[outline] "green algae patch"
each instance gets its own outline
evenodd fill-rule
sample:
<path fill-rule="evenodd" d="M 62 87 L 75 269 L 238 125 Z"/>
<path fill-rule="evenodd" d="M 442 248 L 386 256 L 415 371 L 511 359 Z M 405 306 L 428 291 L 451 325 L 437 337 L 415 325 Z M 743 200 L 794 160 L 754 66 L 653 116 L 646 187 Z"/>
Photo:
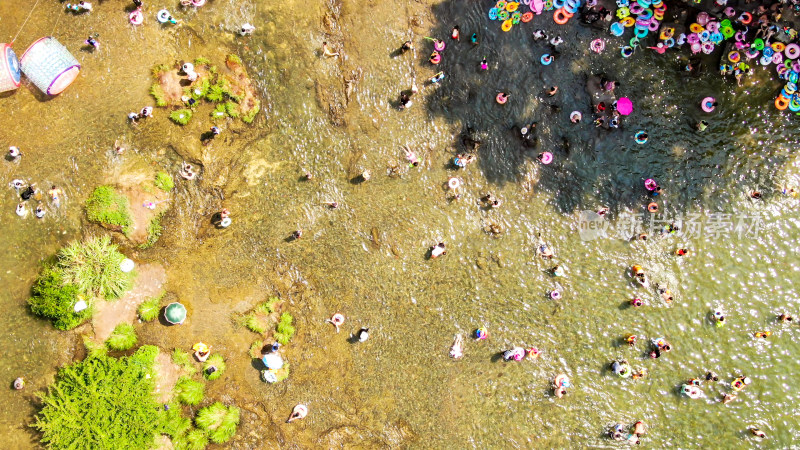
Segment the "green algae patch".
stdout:
<path fill-rule="evenodd" d="M 170 175 L 163 171 L 156 172 L 156 174 L 154 183 L 156 187 L 160 189 L 165 192 L 171 191 L 174 187 L 174 180 Z"/>
<path fill-rule="evenodd" d="M 133 222 L 130 211 L 128 198 L 125 195 L 118 193 L 114 187 L 107 185 L 103 185 L 96 188 L 88 198 L 86 204 L 87 216 L 89 220 L 115 231 L 120 231 L 127 235 L 130 233 Z"/>
<path fill-rule="evenodd" d="M 169 118 L 175 123 L 183 126 L 189 123 L 193 116 L 192 110 L 188 109 L 180 109 L 170 113 Z"/>
<path fill-rule="evenodd" d="M 149 449 L 154 447 L 154 438 L 163 428 L 164 410 L 157 404 L 154 393 L 155 383 L 152 375 L 158 348 L 151 346 L 143 346 L 129 357 L 115 358 L 103 355 L 93 356 L 61 368 L 46 393 L 40 395 L 43 406 L 31 426 L 41 433 L 41 443 L 52 449 L 87 448 Z"/>
<path fill-rule="evenodd" d="M 118 251 L 117 246 L 111 243 L 108 236 L 81 241 L 74 241 L 59 251 L 55 263 L 44 268 L 32 289 L 32 295 L 28 302 L 33 313 L 52 320 L 56 329 L 67 330 L 74 328 L 92 317 L 94 310 L 93 306 L 96 299 L 114 300 L 119 298 L 132 287 L 134 272 L 124 273 L 119 266 L 125 257 Z"/>
<path fill-rule="evenodd" d="M 280 318 L 275 331 L 273 335 L 276 341 L 283 345 L 288 344 L 291 339 L 296 331 L 293 325 L 293 317 L 288 313 L 283 313 Z"/>

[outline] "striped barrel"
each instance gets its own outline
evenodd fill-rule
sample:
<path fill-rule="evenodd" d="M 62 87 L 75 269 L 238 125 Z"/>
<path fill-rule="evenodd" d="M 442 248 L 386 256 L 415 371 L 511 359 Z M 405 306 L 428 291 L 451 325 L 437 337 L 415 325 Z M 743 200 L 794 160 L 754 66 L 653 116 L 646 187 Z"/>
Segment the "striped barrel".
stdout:
<path fill-rule="evenodd" d="M 10 44 L 4 43 L 0 43 L 0 55 L 2 55 L 2 61 L 0 61 L 0 92 L 5 92 L 19 88 L 21 75 L 19 62 Z"/>
<path fill-rule="evenodd" d="M 32 44 L 25 52 L 20 59 L 22 71 L 31 82 L 48 95 L 56 95 L 60 93 L 70 85 L 78 75 L 81 67 L 79 63 L 69 51 L 53 37 L 43 37 Z"/>

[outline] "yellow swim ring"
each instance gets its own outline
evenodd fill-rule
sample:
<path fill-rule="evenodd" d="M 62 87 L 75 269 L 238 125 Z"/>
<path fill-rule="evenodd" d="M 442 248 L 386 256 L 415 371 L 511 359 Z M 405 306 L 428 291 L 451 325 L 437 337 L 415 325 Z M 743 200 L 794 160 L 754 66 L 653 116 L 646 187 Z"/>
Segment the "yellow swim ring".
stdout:
<path fill-rule="evenodd" d="M 519 3 L 515 2 L 508 2 L 506 5 L 506 10 L 510 12 L 513 12 L 517 10 L 519 6 Z"/>
<path fill-rule="evenodd" d="M 503 22 L 501 27 L 502 31 L 507 32 L 511 29 L 513 25 L 512 23 L 512 19 L 508 19 Z"/>
<path fill-rule="evenodd" d="M 632 27 L 635 23 L 635 21 L 632 17 L 628 16 L 621 20 L 620 22 L 624 27 L 628 28 Z"/>

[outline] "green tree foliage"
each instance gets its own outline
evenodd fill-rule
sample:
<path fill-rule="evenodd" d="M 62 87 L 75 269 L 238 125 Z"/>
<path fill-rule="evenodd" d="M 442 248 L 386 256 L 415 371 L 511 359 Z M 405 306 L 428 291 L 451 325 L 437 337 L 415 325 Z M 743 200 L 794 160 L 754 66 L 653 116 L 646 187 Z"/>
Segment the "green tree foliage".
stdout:
<path fill-rule="evenodd" d="M 103 185 L 96 188 L 87 200 L 86 206 L 88 219 L 93 222 L 119 227 L 126 235 L 130 233 L 133 222 L 129 210 L 129 202 L 126 196 L 120 194 L 111 186 Z"/>
<path fill-rule="evenodd" d="M 226 443 L 235 433 L 240 420 L 240 410 L 233 406 L 227 407 L 219 402 L 217 402 L 209 406 L 200 410 L 195 419 L 196 425 L 201 429 L 207 432 L 210 439 L 216 443 Z"/>
<path fill-rule="evenodd" d="M 186 436 L 186 450 L 201 450 L 205 448 L 208 444 L 209 440 L 207 434 L 202 430 L 196 429 L 192 429 Z"/>
<path fill-rule="evenodd" d="M 133 325 L 126 323 L 122 323 L 117 325 L 108 339 L 107 339 L 106 344 L 110 350 L 124 351 L 132 348 L 137 342 L 137 337 Z"/>
<path fill-rule="evenodd" d="M 49 386 L 46 394 L 41 396 L 43 407 L 37 415 L 32 426 L 42 434 L 41 442 L 51 449 L 149 449 L 153 447 L 155 434 L 160 431 L 163 411 L 154 399 L 154 379 L 151 375 L 154 356 L 159 349 L 145 345 L 131 357 L 115 358 L 103 355 L 91 357 L 64 367 L 59 370 L 54 383 Z"/>
<path fill-rule="evenodd" d="M 176 384 L 173 391 L 176 399 L 180 402 L 186 405 L 197 405 L 204 399 L 204 391 L 205 385 L 201 382 L 192 380 L 191 378 L 185 377 L 181 377 Z"/>

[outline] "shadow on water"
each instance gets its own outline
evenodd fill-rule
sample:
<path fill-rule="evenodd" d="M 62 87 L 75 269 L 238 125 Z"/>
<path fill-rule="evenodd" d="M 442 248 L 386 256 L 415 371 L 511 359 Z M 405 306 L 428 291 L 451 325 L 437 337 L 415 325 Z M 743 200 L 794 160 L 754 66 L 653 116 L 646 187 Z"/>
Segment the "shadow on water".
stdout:
<path fill-rule="evenodd" d="M 428 103 L 430 116 L 441 117 L 463 130 L 453 143 L 454 153 L 469 152 L 470 141 L 477 141 L 478 165 L 487 180 L 498 185 L 525 180 L 532 165 L 538 165 L 538 187 L 553 195 L 553 203 L 562 214 L 606 205 L 613 214 L 630 207 L 641 212 L 650 200 L 641 182 L 654 177 L 666 190 L 672 208 L 680 209 L 715 193 L 714 202 L 742 193 L 730 188 L 735 184 L 742 189 L 773 190 L 777 174 L 788 159 L 793 143 L 780 136 L 794 118 L 770 108 L 779 83 L 775 78 L 774 67 L 761 68 L 741 87 L 710 69 L 701 77 L 691 77 L 681 70 L 689 51 L 679 50 L 661 55 L 639 48 L 632 58 L 622 59 L 618 50 L 630 37 L 617 38 L 579 20 L 579 15 L 562 27 L 554 24 L 551 11 L 535 17 L 529 24 L 521 23 L 508 32 L 500 31 L 500 22 L 487 19 L 490 4 L 447 1 L 431 7 L 438 23 L 428 34 L 446 41 L 439 66 L 427 62 L 434 48 L 431 40 L 420 41 L 417 52 L 422 64 L 445 73 L 444 81 L 425 85 L 420 92 Z M 634 113 L 623 119 L 619 130 L 594 127 L 592 98 L 586 88 L 587 80 L 593 74 L 622 82 L 616 97 L 628 96 L 634 103 Z M 543 28 L 550 38 L 560 35 L 565 41 L 555 50 L 549 42 L 533 40 L 532 31 Z M 700 99 L 710 95 L 719 99 L 720 107 L 712 114 L 704 114 L 699 107 Z M 538 122 L 536 142 L 523 140 L 519 128 Z M 607 49 L 599 55 L 589 50 L 589 42 L 602 37 Z M 639 130 L 646 130 L 651 138 L 645 145 L 636 144 L 633 135 Z M 539 152 L 552 152 L 553 164 L 541 165 L 536 159 Z M 494 100 L 499 91 L 512 94 L 509 102 L 501 106 Z M 706 68 L 718 66 L 719 50 L 705 59 Z M 539 62 L 544 53 L 557 55 L 554 62 L 546 67 Z M 584 118 L 576 125 L 569 121 L 570 111 L 580 111 Z M 702 119 L 712 123 L 703 134 L 694 127 Z M 461 27 L 459 42 L 449 36 L 454 25 Z M 556 84 L 560 90 L 551 98 L 546 91 Z M 489 70 L 480 70 L 482 58 L 487 57 Z M 478 44 L 470 43 L 472 33 L 478 34 Z"/>

